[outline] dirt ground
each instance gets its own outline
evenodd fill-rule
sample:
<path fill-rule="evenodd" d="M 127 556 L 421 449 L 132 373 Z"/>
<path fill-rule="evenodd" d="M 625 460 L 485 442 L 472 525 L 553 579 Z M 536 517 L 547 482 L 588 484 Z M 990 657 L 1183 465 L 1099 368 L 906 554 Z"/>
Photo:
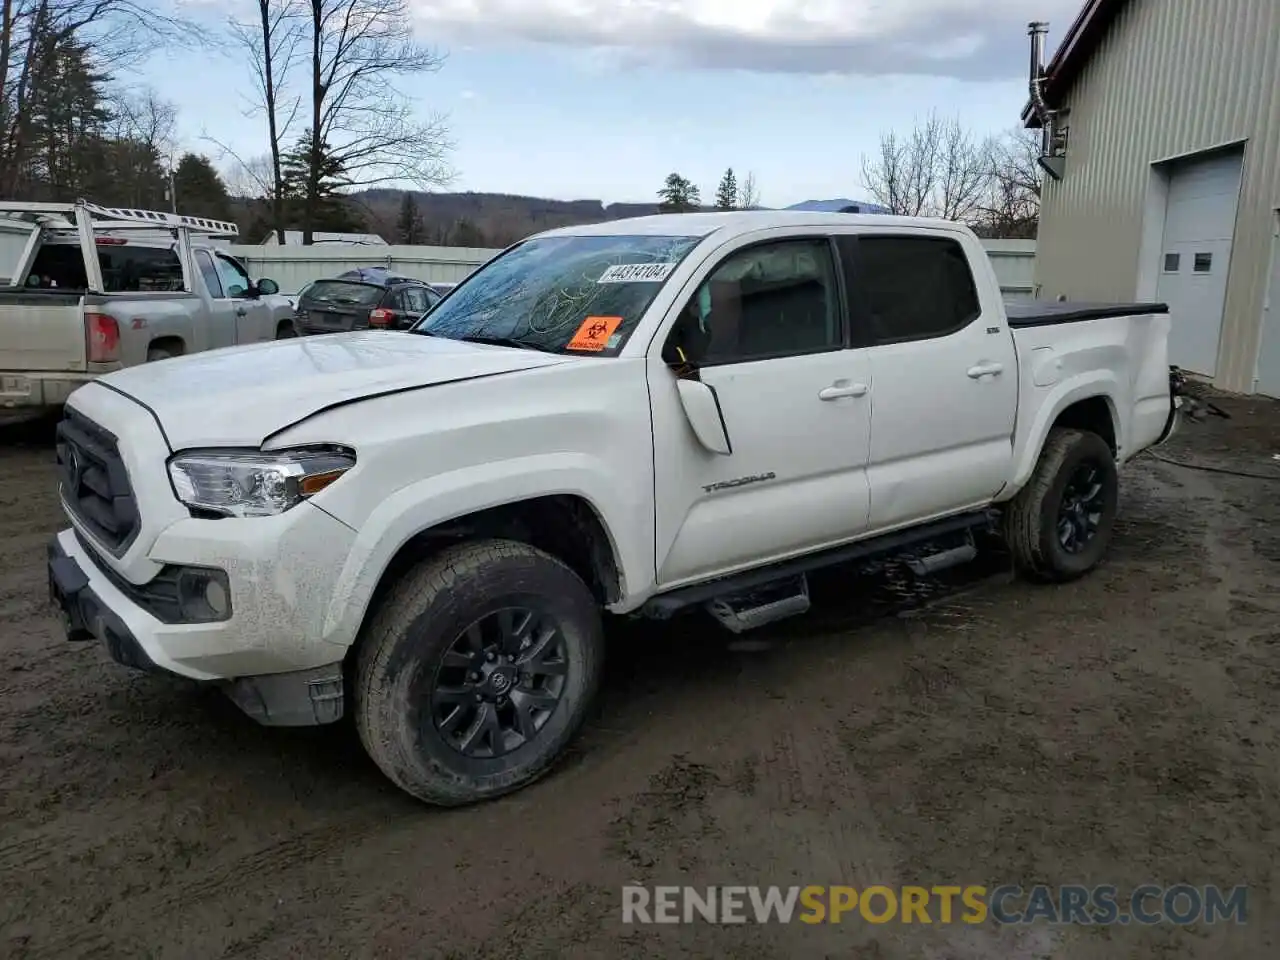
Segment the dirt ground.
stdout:
<path fill-rule="evenodd" d="M 813 613 L 763 631 L 767 650 L 730 650 L 731 636 L 701 617 L 667 625 L 617 626 L 603 705 L 568 761 L 539 785 L 491 805 L 446 812 L 418 806 L 382 780 L 349 728 L 277 732 L 256 727 L 214 691 L 125 671 L 92 646 L 64 643 L 46 609 L 45 541 L 61 524 L 44 428 L 0 438 L 0 956 L 38 958 L 108 957 L 669 958 L 683 957 L 986 960 L 990 958 L 1258 958 L 1276 954 L 1280 827 L 1280 460 L 1280 403 L 1220 399 L 1233 418 L 1190 426 L 1159 455 L 1212 468 L 1256 472 L 1256 480 L 1141 458 L 1123 473 L 1122 519 L 1108 563 L 1080 583 L 1048 589 L 1012 580 L 996 552 L 962 575 L 904 594 L 885 580 L 842 573 L 818 583 Z M 623 926 L 620 887 L 624 884 L 980 884 L 1249 885 L 1248 923 L 1179 927 L 845 924 Z"/>

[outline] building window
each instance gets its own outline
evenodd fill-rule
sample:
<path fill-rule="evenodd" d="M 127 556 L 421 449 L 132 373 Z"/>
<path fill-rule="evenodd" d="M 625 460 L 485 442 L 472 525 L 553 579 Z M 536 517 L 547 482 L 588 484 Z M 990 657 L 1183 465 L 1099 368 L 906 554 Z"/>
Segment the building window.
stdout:
<path fill-rule="evenodd" d="M 1193 268 L 1195 273 L 1207 273 L 1211 271 L 1212 257 L 1212 253 L 1196 253 L 1194 257 L 1194 263 Z"/>
<path fill-rule="evenodd" d="M 1180 254 L 1176 253 L 1166 253 L 1164 257 L 1164 267 L 1163 269 L 1165 273 L 1177 273 L 1180 266 Z"/>

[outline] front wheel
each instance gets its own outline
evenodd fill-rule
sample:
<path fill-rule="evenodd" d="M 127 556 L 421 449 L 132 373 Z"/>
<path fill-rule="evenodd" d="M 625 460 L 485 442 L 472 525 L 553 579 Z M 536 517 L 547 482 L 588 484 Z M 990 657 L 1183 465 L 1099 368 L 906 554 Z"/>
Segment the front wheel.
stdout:
<path fill-rule="evenodd" d="M 1004 537 L 1018 569 L 1029 578 L 1049 582 L 1065 582 L 1084 575 L 1100 563 L 1109 546 L 1118 507 L 1118 476 L 1114 457 L 1108 444 L 1097 434 L 1073 429 L 1055 429 L 1049 434 L 1031 479 L 1006 507 L 1004 515 Z"/>
<path fill-rule="evenodd" d="M 355 712 L 357 728 L 365 749 L 384 774 L 409 794 L 435 805 L 455 806 L 492 798 L 524 787 L 545 773 L 579 730 L 598 690 L 603 654 L 603 632 L 598 605 L 584 582 L 556 558 L 523 543 L 490 539 L 449 548 L 412 569 L 393 588 L 373 616 L 358 657 Z"/>

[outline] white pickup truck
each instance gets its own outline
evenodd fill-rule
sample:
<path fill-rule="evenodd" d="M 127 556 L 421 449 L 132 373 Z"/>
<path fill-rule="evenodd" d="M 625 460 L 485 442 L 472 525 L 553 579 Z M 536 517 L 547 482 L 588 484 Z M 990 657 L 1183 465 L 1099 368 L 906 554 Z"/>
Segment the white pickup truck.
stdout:
<path fill-rule="evenodd" d="M 351 713 L 371 758 L 399 787 L 428 802 L 457 805 L 512 791 L 545 772 L 578 729 L 597 689 L 604 652 L 603 613 L 663 617 L 696 605 L 737 631 L 807 608 L 807 570 L 902 550 L 927 571 L 971 558 L 975 530 L 1002 529 L 1020 569 L 1038 580 L 1065 581 L 1094 568 L 1106 551 L 1117 509 L 1117 466 L 1169 435 L 1179 420 L 1165 351 L 1170 321 L 1164 306 L 1052 304 L 1006 309 L 986 253 L 969 229 L 943 221 L 797 212 L 744 212 L 647 217 L 550 231 L 516 244 L 461 283 L 410 332 L 343 334 L 224 349 L 109 374 L 73 393 L 58 433 L 61 494 L 71 525 L 49 545 L 49 587 L 71 639 L 99 638 L 119 663 L 219 684 L 262 724 L 320 724 Z"/>

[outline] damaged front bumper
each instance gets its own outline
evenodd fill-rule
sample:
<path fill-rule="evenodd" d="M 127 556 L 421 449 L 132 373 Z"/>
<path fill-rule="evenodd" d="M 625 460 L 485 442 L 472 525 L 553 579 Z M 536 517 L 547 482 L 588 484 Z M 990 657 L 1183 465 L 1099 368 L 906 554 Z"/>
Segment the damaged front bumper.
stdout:
<path fill-rule="evenodd" d="M 154 656 L 147 651 L 148 642 L 157 650 L 157 631 L 199 630 L 203 625 L 166 625 L 128 597 L 83 555 L 75 556 L 76 544 L 69 531 L 48 543 L 47 571 L 50 602 L 60 618 L 66 640 L 74 642 L 98 641 L 118 664 L 147 672 L 186 676 L 166 665 L 164 656 Z M 345 704 L 342 661 L 307 668 L 260 675 L 230 677 L 199 681 L 216 685 L 242 710 L 259 723 L 268 726 L 308 726 L 332 723 L 342 718 Z M 138 627 L 150 623 L 151 633 Z"/>

